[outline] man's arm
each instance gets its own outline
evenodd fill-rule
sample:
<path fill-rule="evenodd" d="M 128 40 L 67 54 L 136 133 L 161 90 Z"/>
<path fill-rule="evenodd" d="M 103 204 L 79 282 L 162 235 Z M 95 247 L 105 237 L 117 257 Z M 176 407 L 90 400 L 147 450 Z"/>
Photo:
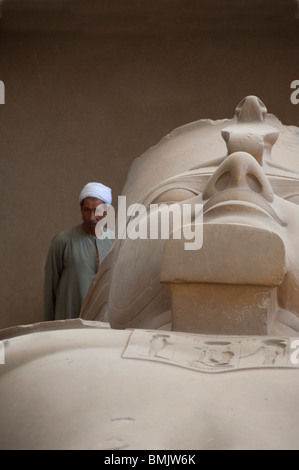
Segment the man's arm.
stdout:
<path fill-rule="evenodd" d="M 57 292 L 61 276 L 64 266 L 64 254 L 66 243 L 58 234 L 53 240 L 50 247 L 45 267 L 44 297 L 44 315 L 45 321 L 55 321 L 55 312 Z"/>

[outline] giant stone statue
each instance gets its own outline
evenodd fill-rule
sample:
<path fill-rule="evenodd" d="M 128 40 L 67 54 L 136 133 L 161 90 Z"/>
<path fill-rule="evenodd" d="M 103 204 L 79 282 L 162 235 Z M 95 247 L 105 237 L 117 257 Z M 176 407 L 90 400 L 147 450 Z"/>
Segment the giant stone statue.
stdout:
<path fill-rule="evenodd" d="M 133 240 L 129 238 L 117 241 L 105 262 L 86 300 L 81 317 L 86 319 L 108 321 L 113 328 L 169 328 L 176 331 L 216 334 L 245 334 L 266 335 L 299 330 L 299 233 L 299 162 L 298 158 L 299 132 L 297 128 L 285 127 L 273 115 L 268 115 L 265 106 L 257 97 L 249 96 L 238 105 L 235 117 L 231 120 L 195 122 L 176 130 L 134 162 L 123 192 L 129 203 L 138 202 L 148 207 L 153 203 L 203 203 L 203 247 L 196 251 L 184 250 L 184 240 Z"/>
<path fill-rule="evenodd" d="M 299 128 L 285 126 L 275 117 L 268 114 L 264 104 L 257 97 L 249 96 L 239 104 L 234 118 L 213 122 L 205 119 L 177 129 L 134 162 L 123 191 L 128 204 L 142 204 L 146 209 L 140 224 L 151 218 L 150 206 L 155 204 L 191 206 L 190 232 L 201 224 L 202 246 L 195 250 L 186 249 L 186 240 L 172 235 L 165 239 L 137 238 L 128 237 L 116 240 L 88 294 L 79 319 L 17 327 L 0 332 L 0 365 L 0 449 L 102 449 L 109 451 L 134 449 L 298 449 L 299 325 Z M 196 206 L 203 206 L 203 215 L 198 225 Z M 130 226 L 131 214 L 125 223 Z"/>

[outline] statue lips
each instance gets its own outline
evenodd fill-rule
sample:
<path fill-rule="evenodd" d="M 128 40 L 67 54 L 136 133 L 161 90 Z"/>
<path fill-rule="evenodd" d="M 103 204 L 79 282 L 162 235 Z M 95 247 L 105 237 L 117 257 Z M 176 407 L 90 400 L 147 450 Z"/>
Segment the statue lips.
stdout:
<path fill-rule="evenodd" d="M 223 212 L 229 209 L 231 213 L 236 214 L 241 211 L 243 213 L 245 212 L 253 214 L 259 213 L 265 215 L 273 220 L 281 226 L 285 226 L 285 224 L 279 217 L 271 205 L 260 195 L 248 189 L 240 188 L 232 188 L 220 192 L 211 197 L 204 205 L 203 211 L 204 215 L 217 210 L 219 214 L 223 215 Z"/>

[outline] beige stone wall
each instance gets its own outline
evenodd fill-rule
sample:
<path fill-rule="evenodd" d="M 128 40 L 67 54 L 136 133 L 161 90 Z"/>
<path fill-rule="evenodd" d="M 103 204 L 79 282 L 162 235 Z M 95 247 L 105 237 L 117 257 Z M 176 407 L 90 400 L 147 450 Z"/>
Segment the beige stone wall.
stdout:
<path fill-rule="evenodd" d="M 146 9 L 141 7 L 141 2 L 125 0 L 106 2 L 54 1 L 50 9 L 48 0 L 40 7 L 37 2 L 11 1 L 6 2 L 0 35 L 0 78 L 6 85 L 6 105 L 1 105 L 0 210 L 1 220 L 0 243 L 0 295 L 1 301 L 0 328 L 43 320 L 43 268 L 50 241 L 55 234 L 80 222 L 78 196 L 81 189 L 88 181 L 97 180 L 112 187 L 115 198 L 121 192 L 129 168 L 134 159 L 176 127 L 201 118 L 217 119 L 233 116 L 235 105 L 246 95 L 255 94 L 265 102 L 269 111 L 275 114 L 286 124 L 299 125 L 299 107 L 290 103 L 290 83 L 299 78 L 298 61 L 298 22 L 295 18 L 296 2 L 285 0 L 242 1 L 234 0 L 225 3 L 218 0 L 200 1 L 166 0 L 146 3 Z M 237 7 L 241 2 L 244 8 Z"/>

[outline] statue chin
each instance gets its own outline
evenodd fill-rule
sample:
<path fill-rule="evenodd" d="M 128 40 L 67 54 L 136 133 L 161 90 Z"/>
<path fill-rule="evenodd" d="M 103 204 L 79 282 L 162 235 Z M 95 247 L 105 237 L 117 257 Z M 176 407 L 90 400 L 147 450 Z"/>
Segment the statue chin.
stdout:
<path fill-rule="evenodd" d="M 299 274 L 299 243 L 296 235 L 299 229 L 299 209 L 297 202 L 299 191 L 299 166 L 294 153 L 299 145 L 298 135 L 293 128 L 284 127 L 274 116 L 268 114 L 265 106 L 257 97 L 249 96 L 238 105 L 234 119 L 214 122 L 200 121 L 176 130 L 143 155 L 132 165 L 123 193 L 129 204 L 138 202 L 148 208 L 148 219 L 151 204 L 202 204 L 203 216 L 201 220 L 202 242 L 197 249 L 186 249 L 186 240 L 171 238 L 167 240 L 116 240 L 91 289 L 82 310 L 81 318 L 108 322 L 115 329 L 136 328 L 169 329 L 191 333 L 245 335 L 277 335 L 287 332 L 296 336 L 299 331 Z M 191 220 L 190 231 L 198 225 Z"/>

